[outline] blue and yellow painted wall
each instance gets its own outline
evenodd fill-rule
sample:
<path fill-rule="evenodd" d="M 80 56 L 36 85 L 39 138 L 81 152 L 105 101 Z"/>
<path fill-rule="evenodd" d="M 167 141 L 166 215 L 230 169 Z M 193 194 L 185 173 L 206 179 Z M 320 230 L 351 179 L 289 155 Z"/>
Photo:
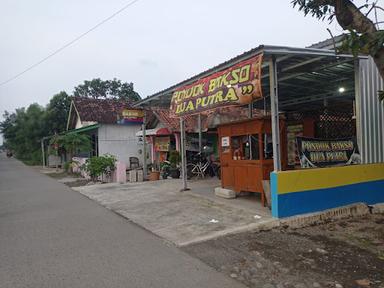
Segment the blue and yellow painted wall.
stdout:
<path fill-rule="evenodd" d="M 278 218 L 319 211 L 359 202 L 363 202 L 369 204 L 384 202 L 384 163 L 376 164 L 357 165 L 338 167 L 275 172 L 271 172 L 271 185 L 272 215 Z"/>

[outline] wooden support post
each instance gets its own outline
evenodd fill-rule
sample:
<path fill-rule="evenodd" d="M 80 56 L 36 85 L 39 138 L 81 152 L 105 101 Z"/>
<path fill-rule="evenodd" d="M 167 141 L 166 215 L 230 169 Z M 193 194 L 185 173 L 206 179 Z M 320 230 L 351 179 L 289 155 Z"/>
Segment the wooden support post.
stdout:
<path fill-rule="evenodd" d="M 143 138 L 143 176 L 144 182 L 147 178 L 147 157 L 146 140 L 146 113 L 144 110 L 144 114 L 142 128 L 143 134 L 142 132 Z"/>
<path fill-rule="evenodd" d="M 46 166 L 45 152 L 44 143 L 44 139 L 45 138 L 41 139 L 41 143 L 42 155 L 42 163 L 44 169 Z"/>

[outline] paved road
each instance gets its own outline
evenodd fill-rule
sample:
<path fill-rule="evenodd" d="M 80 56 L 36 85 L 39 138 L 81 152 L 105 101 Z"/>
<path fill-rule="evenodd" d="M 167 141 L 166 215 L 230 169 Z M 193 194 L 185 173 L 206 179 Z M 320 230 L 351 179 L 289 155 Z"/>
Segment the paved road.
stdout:
<path fill-rule="evenodd" d="M 175 247 L 169 245 L 159 238 L 124 219 L 47 176 L 43 175 L 13 159 L 9 159 L 0 153 L 0 287 L 34 287 L 38 288 L 49 287 L 145 287 L 168 288 L 207 287 L 234 288 L 243 286 L 212 269 L 198 260 L 189 256 Z"/>

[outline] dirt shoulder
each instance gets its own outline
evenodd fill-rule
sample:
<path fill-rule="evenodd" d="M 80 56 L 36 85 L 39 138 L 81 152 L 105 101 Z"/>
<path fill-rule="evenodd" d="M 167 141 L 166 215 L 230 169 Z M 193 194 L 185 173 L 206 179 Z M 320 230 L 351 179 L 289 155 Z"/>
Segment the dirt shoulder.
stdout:
<path fill-rule="evenodd" d="M 236 279 L 250 287 L 270 288 L 275 287 L 293 287 L 297 288 L 312 287 L 377 287 L 384 288 L 384 214 L 374 214 L 361 217 L 335 221 L 320 225 L 298 229 L 281 228 L 269 231 L 259 232 L 251 232 L 229 236 L 185 247 L 183 250 L 231 277 Z"/>
<path fill-rule="evenodd" d="M 52 169 L 46 169 L 44 170 L 40 169 L 40 173 L 41 172 L 46 175 L 57 180 L 62 183 L 70 187 L 79 187 L 84 186 L 90 183 L 91 181 L 90 179 L 86 179 L 74 174 L 70 174 L 62 170 L 56 171 Z"/>

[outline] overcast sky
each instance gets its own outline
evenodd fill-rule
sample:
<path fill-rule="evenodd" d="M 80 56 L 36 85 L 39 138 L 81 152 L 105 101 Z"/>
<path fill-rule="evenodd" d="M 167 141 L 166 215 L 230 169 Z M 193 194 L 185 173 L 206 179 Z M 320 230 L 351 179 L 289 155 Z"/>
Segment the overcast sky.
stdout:
<path fill-rule="evenodd" d="M 224 0 L 140 0 L 120 14 L 57 55 L 15 80 L 0 87 L 0 112 L 13 110 L 36 102 L 45 106 L 53 95 L 63 90 L 70 94 L 74 87 L 86 80 L 97 78 L 108 79 L 117 78 L 127 82 L 133 82 L 136 90 L 143 98 L 261 44 L 282 45 L 301 47 L 329 38 L 327 27 L 336 35 L 341 33 L 341 29 L 334 23 L 330 25 L 310 17 L 304 17 L 302 13 L 292 8 L 291 0 L 271 0 L 267 1 L 245 0 L 230 1 Z M 73 39 L 130 2 L 129 0 L 0 0 L 0 82 L 4 81 L 38 61 Z"/>

